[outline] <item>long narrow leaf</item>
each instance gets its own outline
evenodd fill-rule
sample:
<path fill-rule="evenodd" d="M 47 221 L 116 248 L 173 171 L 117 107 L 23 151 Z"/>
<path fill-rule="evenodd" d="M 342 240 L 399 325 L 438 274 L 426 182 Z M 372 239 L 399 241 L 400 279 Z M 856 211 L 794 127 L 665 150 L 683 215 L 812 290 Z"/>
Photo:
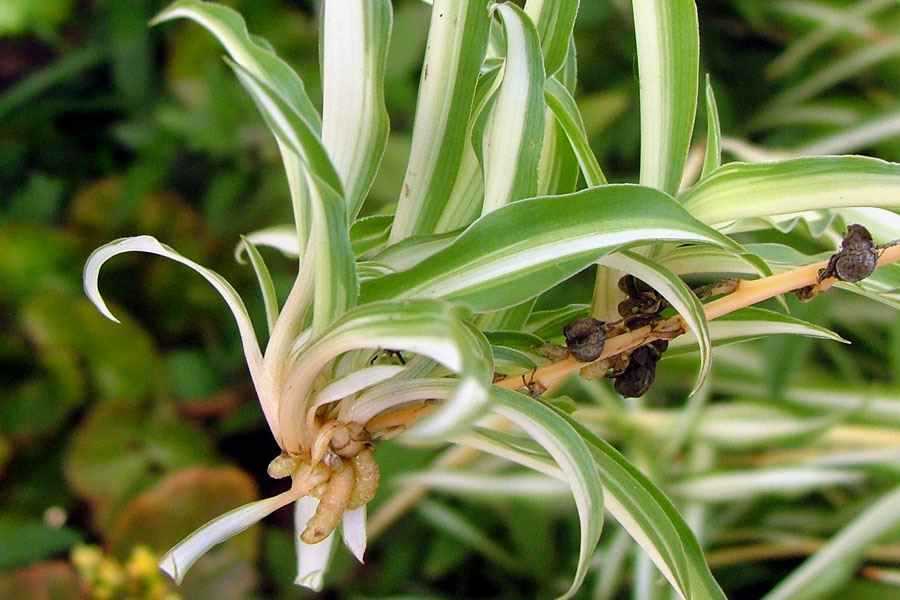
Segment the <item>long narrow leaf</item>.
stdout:
<path fill-rule="evenodd" d="M 239 79 L 252 97 L 276 138 L 303 159 L 311 209 L 309 254 L 313 257 L 304 267 L 314 269 L 314 298 L 313 333 L 318 334 L 344 312 L 355 304 L 358 287 L 354 257 L 348 233 L 345 204 L 341 196 L 341 182 L 319 138 L 306 122 L 263 83 L 237 64 L 231 63 Z"/>
<path fill-rule="evenodd" d="M 540 41 L 546 73 L 550 77 L 562 69 L 566 58 L 579 6 L 579 0 L 528 0 L 525 5 L 525 11 L 536 26 Z"/>
<path fill-rule="evenodd" d="M 505 57 L 500 83 L 482 123 L 475 128 L 475 135 L 480 137 L 480 146 L 476 146 L 482 161 L 484 176 L 484 200 L 481 214 L 486 214 L 514 201 L 537 194 L 537 172 L 542 146 L 544 126 L 544 113 L 543 88 L 545 78 L 539 38 L 534 25 L 526 14 L 514 4 L 504 3 L 496 6 L 494 10 L 499 17 L 505 36 Z"/>
<path fill-rule="evenodd" d="M 265 385 L 262 370 L 262 355 L 252 322 L 242 299 L 233 287 L 219 274 L 192 261 L 150 236 L 137 236 L 113 241 L 95 250 L 88 258 L 84 266 L 83 278 L 85 293 L 103 315 L 114 321 L 119 322 L 106 305 L 99 290 L 99 277 L 102 266 L 110 259 L 120 254 L 131 252 L 144 252 L 168 258 L 189 267 L 207 280 L 223 298 L 231 311 L 237 323 L 247 364 L 258 393 L 262 408 L 271 430 L 276 431 L 276 420 L 275 407 Z"/>
<path fill-rule="evenodd" d="M 545 96 L 548 107 L 552 110 L 555 117 L 566 134 L 577 159 L 588 187 L 602 185 L 607 183 L 605 176 L 591 148 L 580 112 L 576 103 L 570 92 L 557 79 L 549 78 L 545 86 Z"/>
<path fill-rule="evenodd" d="M 392 8 L 390 0 L 330 0 L 323 3 L 321 19 L 321 43 L 323 98 L 322 139 L 344 185 L 348 219 L 354 219 L 360 210 L 379 167 L 388 138 L 389 120 L 384 99 L 384 81 L 392 23 Z"/>
<path fill-rule="evenodd" d="M 705 91 L 707 118 L 707 138 L 703 168 L 701 174 L 701 180 L 706 178 L 721 165 L 721 129 L 717 104 L 709 75 L 707 75 L 706 82 Z"/>
<path fill-rule="evenodd" d="M 586 576 L 591 556 L 600 536 L 603 513 L 603 489 L 596 475 L 594 463 L 589 448 L 568 423 L 549 407 L 524 395 L 495 387 L 492 395 L 497 405 L 494 410 L 514 423 L 542 446 L 552 456 L 559 466 L 567 483 L 571 486 L 579 516 L 581 535 L 578 566 L 572 585 L 562 598 L 569 598 L 577 591 Z"/>
<path fill-rule="evenodd" d="M 900 164 L 865 157 L 845 156 L 804 158 L 764 164 L 730 163 L 717 170 L 714 174 L 682 196 L 683 206 L 695 217 L 707 224 L 724 224 L 735 220 L 818 209 L 863 206 L 888 208 L 900 206 Z"/>
<path fill-rule="evenodd" d="M 537 198 L 516 202 L 479 219 L 447 248 L 433 255 L 407 271 L 366 283 L 361 289 L 361 299 L 366 302 L 380 299 L 410 297 L 444 298 L 467 304 L 478 313 L 497 310 L 522 303 L 580 271 L 609 251 L 633 245 L 664 240 L 707 243 L 742 252 L 734 242 L 694 220 L 666 195 L 652 189 L 633 185 L 608 185 L 568 195 Z M 641 212 L 635 212 L 634 206 L 641 206 Z"/>
<path fill-rule="evenodd" d="M 459 125 L 468 123 L 474 92 L 488 39 L 489 21 L 487 0 L 434 0 L 425 62 L 421 78 L 409 163 L 402 187 L 394 225 L 391 232 L 391 241 L 396 242 L 410 236 L 434 233 L 436 224 L 450 196 L 466 142 L 466 127 Z"/>
<path fill-rule="evenodd" d="M 699 36 L 697 11 L 694 0 L 634 0 L 633 4 L 640 82 L 641 138 L 641 183 L 674 194 L 678 190 L 693 130 L 696 111 L 699 70 Z"/>

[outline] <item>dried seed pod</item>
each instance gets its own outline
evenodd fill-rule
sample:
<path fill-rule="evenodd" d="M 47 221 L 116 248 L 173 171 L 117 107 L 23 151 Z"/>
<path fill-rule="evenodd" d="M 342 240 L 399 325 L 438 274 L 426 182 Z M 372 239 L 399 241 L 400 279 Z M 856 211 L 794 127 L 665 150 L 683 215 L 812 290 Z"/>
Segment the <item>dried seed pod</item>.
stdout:
<path fill-rule="evenodd" d="M 625 397 L 641 397 L 648 391 L 655 379 L 656 362 L 652 362 L 647 366 L 632 362 L 622 375 L 616 378 L 614 382 L 614 387 L 618 393 Z"/>
<path fill-rule="evenodd" d="M 648 344 L 635 349 L 631 354 L 631 364 L 647 367 L 654 366 L 658 361 L 660 357 L 660 353 L 654 345 Z"/>
<path fill-rule="evenodd" d="M 350 467 L 345 465 L 333 473 L 320 497 L 320 501 L 315 513 L 308 523 L 301 536 L 302 541 L 308 544 L 316 544 L 327 538 L 336 528 L 349 504 L 354 486 L 354 470 Z"/>
<path fill-rule="evenodd" d="M 589 317 L 585 317 L 574 320 L 563 328 L 563 332 L 566 339 L 566 345 L 570 353 L 578 360 L 582 362 L 590 362 L 597 359 L 602 353 L 606 337 L 606 330 L 604 322 Z"/>
<path fill-rule="evenodd" d="M 831 276 L 846 282 L 858 282 L 871 275 L 877 266 L 879 252 L 869 231 L 861 225 L 855 224 L 849 226 L 846 234 L 842 242 L 841 249 L 831 257 L 826 267 L 819 272 L 819 282 Z"/>
<path fill-rule="evenodd" d="M 380 479 L 380 470 L 374 456 L 374 452 L 370 449 L 365 449 L 350 460 L 351 467 L 355 475 L 355 481 L 349 504 L 347 509 L 354 509 L 369 503 L 376 495 Z"/>

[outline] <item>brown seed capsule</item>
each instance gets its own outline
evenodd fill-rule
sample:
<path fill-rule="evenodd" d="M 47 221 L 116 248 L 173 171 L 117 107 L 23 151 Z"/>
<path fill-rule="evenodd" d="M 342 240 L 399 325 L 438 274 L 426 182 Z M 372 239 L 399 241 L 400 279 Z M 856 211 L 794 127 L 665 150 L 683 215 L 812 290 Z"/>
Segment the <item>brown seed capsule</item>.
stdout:
<path fill-rule="evenodd" d="M 641 397 L 649 390 L 655 378 L 656 363 L 653 362 L 648 366 L 643 365 L 632 362 L 622 375 L 616 378 L 614 382 L 614 387 L 618 393 L 625 397 Z"/>
<path fill-rule="evenodd" d="M 879 253 L 871 235 L 865 227 L 857 224 L 849 225 L 846 235 L 842 242 L 841 249 L 831 257 L 826 267 L 819 272 L 819 282 L 831 276 L 846 282 L 858 282 L 872 274 L 876 267 Z"/>
<path fill-rule="evenodd" d="M 380 479 L 380 471 L 371 449 L 367 449 L 354 456 L 350 461 L 355 477 L 355 481 L 348 508 L 352 510 L 369 503 L 376 495 Z"/>
<path fill-rule="evenodd" d="M 316 544 L 327 538 L 336 528 L 349 504 L 354 486 L 354 470 L 350 467 L 345 465 L 333 473 L 320 497 L 320 501 L 315 513 L 300 536 L 306 544 Z"/>
<path fill-rule="evenodd" d="M 602 353 L 606 337 L 606 331 L 604 322 L 589 317 L 585 317 L 573 321 L 564 327 L 563 332 L 566 339 L 566 345 L 570 353 L 578 360 L 582 362 L 590 362 L 597 359 Z"/>

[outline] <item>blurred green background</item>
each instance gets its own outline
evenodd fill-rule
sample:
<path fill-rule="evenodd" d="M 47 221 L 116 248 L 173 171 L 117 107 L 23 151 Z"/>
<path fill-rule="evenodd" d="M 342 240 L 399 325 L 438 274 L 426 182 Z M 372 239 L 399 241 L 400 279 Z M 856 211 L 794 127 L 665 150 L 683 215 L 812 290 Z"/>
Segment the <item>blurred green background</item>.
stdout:
<path fill-rule="evenodd" d="M 118 259 L 105 269 L 101 284 L 122 324 L 108 322 L 88 303 L 81 290 L 81 267 L 92 248 L 116 237 L 147 233 L 222 274 L 244 293 L 257 323 L 263 323 L 263 305 L 254 293 L 253 272 L 232 258 L 239 234 L 290 220 L 288 193 L 275 147 L 258 115 L 221 59 L 221 50 L 209 34 L 185 22 L 150 30 L 145 24 L 164 4 L 155 0 L 0 0 L 0 445 L 0 598 L 165 597 L 168 588 L 146 563 L 201 523 L 239 504 L 279 490 L 265 475 L 265 466 L 277 452 L 252 393 L 232 319 L 214 291 L 182 267 L 145 256 Z M 838 1 L 809 3 L 756 0 L 699 1 L 704 72 L 710 73 L 732 152 L 752 152 L 757 146 L 791 153 L 859 124 L 900 115 L 900 11 L 895 6 L 858 26 L 835 25 L 832 35 L 806 55 L 795 48 L 825 21 L 794 7 L 812 5 L 840 11 L 864 2 Z M 500 557 L 482 544 L 434 528 L 434 511 L 414 512 L 372 545 L 365 566 L 354 565 L 341 550 L 324 593 L 334 597 L 548 597 L 572 573 L 578 534 L 570 504 L 510 500 L 486 505 L 451 499 L 448 503 L 506 548 Z M 639 118 L 633 36 L 628 0 L 583 0 L 578 22 L 579 100 L 595 151 L 612 181 L 634 181 L 639 153 Z M 179 592 L 184 598 L 292 598 L 309 594 L 293 586 L 294 558 L 289 515 L 282 512 L 203 559 Z M 420 1 L 397 1 L 386 91 L 393 133 L 366 212 L 385 210 L 393 203 L 403 177 L 430 8 Z M 233 0 L 229 3 L 299 71 L 313 99 L 320 96 L 315 2 L 281 0 Z M 819 369 L 839 363 L 864 378 L 896 383 L 900 324 L 891 316 L 864 329 L 893 349 L 886 361 L 867 343 L 835 358 L 796 348 L 786 354 Z M 425 465 L 432 452 L 385 445 L 379 448 L 386 497 L 393 475 Z M 739 576 L 725 574 L 736 597 L 755 597 L 791 566 L 782 564 Z M 900 135 L 887 135 L 846 150 L 900 160 Z M 830 84 L 836 66 L 872 48 L 889 48 Z M 283 291 L 293 279 L 294 262 L 274 254 L 270 258 L 277 286 Z M 804 86 L 791 109 L 772 109 L 771 99 Z M 812 310 L 821 322 L 830 318 L 825 302 Z M 778 377 L 789 379 L 793 372 L 782 364 Z"/>

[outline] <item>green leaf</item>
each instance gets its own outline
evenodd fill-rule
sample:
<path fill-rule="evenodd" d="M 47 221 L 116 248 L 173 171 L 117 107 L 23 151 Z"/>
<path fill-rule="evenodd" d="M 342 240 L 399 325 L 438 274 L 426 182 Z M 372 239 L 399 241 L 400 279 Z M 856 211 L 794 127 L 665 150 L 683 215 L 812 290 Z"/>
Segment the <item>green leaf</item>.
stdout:
<path fill-rule="evenodd" d="M 563 84 L 554 78 L 549 78 L 545 85 L 545 98 L 548 106 L 553 112 L 557 121 L 564 131 L 579 163 L 580 168 L 588 187 L 606 184 L 607 180 L 591 148 L 580 111 L 572 95 Z"/>
<path fill-rule="evenodd" d="M 479 117 L 485 121 L 475 126 L 476 146 L 484 170 L 484 199 L 481 214 L 487 214 L 507 204 L 536 194 L 538 165 L 543 144 L 544 112 L 543 88 L 545 77 L 538 33 L 528 16 L 513 3 L 495 4 L 494 12 L 499 16 L 505 36 L 505 58 L 500 82 L 486 113 Z"/>
<path fill-rule="evenodd" d="M 697 101 L 699 58 L 699 36 L 697 10 L 694 0 L 634 0 L 633 7 L 640 81 L 641 137 L 641 184 L 674 194 L 678 191 L 693 131 Z"/>
<path fill-rule="evenodd" d="M 494 387 L 492 394 L 495 404 L 493 411 L 513 422 L 543 447 L 553 458 L 559 466 L 564 480 L 571 487 L 578 512 L 581 532 L 578 566 L 571 587 L 561 598 L 571 598 L 581 585 L 587 573 L 591 556 L 600 536 L 603 521 L 604 491 L 597 476 L 590 449 L 572 427 L 557 411 L 542 403 L 522 394 Z"/>
<path fill-rule="evenodd" d="M 392 8 L 390 0 L 346 0 L 337 2 L 324 2 L 321 13 L 321 47 L 323 98 L 322 139 L 343 182 L 348 218 L 353 220 L 360 210 L 377 172 L 386 146 L 389 129 L 389 119 L 384 99 L 384 82 L 392 24 Z"/>
<path fill-rule="evenodd" d="M 773 215 L 821 209 L 864 206 L 890 208 L 900 206 L 900 164 L 859 156 L 802 158 L 770 163 L 730 163 L 720 168 L 705 180 L 681 196 L 683 207 L 703 223 L 723 225 L 738 219 L 766 217 Z"/>
<path fill-rule="evenodd" d="M 711 367 L 711 343 L 709 329 L 702 304 L 694 293 L 678 276 L 659 264 L 636 253 L 627 251 L 608 255 L 600 259 L 599 263 L 604 266 L 634 275 L 660 293 L 678 313 L 693 336 L 694 342 L 698 346 L 700 355 L 700 368 L 690 395 L 695 394 L 705 381 Z"/>
<path fill-rule="evenodd" d="M 38 521 L 4 514 L 0 519 L 0 535 L 3 539 L 8 541 L 0 550 L 0 569 L 5 570 L 34 563 L 66 550 L 81 541 L 81 536 L 75 531 L 66 527 L 55 528 Z M 14 539 L 23 543 L 11 543 Z"/>
<path fill-rule="evenodd" d="M 242 236 L 242 242 L 238 246 L 237 252 L 239 256 L 242 247 L 245 249 L 257 278 L 264 304 L 268 330 L 271 333 L 277 320 L 279 311 L 279 304 L 273 281 L 270 273 L 263 258 L 254 244 L 245 237 Z"/>
<path fill-rule="evenodd" d="M 479 219 L 450 245 L 406 271 L 368 282 L 361 289 L 361 299 L 366 302 L 390 298 L 444 298 L 468 305 L 476 312 L 487 312 L 520 304 L 574 275 L 610 251 L 634 245 L 664 240 L 708 243 L 742 252 L 734 242 L 697 222 L 669 197 L 655 190 L 635 185 L 608 185 L 568 195 L 543 197 L 516 202 Z"/>
<path fill-rule="evenodd" d="M 824 597 L 837 590 L 851 579 L 861 561 L 863 550 L 897 527 L 900 522 L 900 489 L 895 488 L 882 496 L 839 532 L 765 596 L 763 600 L 810 600 L 814 598 Z"/>
<path fill-rule="evenodd" d="M 314 335 L 320 333 L 338 317 L 355 304 L 358 285 L 355 267 L 355 259 L 350 242 L 340 179 L 316 133 L 303 118 L 262 82 L 236 63 L 230 63 L 240 81 L 252 98 L 279 142 L 300 157 L 306 168 L 304 174 L 308 187 L 311 212 L 310 227 L 310 243 L 304 260 L 305 268 L 314 268 L 314 307 L 312 329 Z"/>
<path fill-rule="evenodd" d="M 466 143 L 466 128 L 463 124 L 468 123 L 475 89 L 487 42 L 490 23 L 487 0 L 436 0 L 434 4 L 424 65 L 420 82 L 410 159 L 402 187 L 394 225 L 390 237 L 392 243 L 410 236 L 434 233 L 436 224 L 450 196 Z"/>
<path fill-rule="evenodd" d="M 281 447 L 290 451 L 311 446 L 311 440 L 303 440 L 309 429 L 304 426 L 310 414 L 309 408 L 314 405 L 315 397 L 311 392 L 316 379 L 332 360 L 351 350 L 387 348 L 407 351 L 429 357 L 461 376 L 458 381 L 450 380 L 450 399 L 441 410 L 426 418 L 407 434 L 407 440 L 421 442 L 445 438 L 448 433 L 466 425 L 483 411 L 487 398 L 487 388 L 492 378 L 492 364 L 490 346 L 482 334 L 464 321 L 465 312 L 444 302 L 428 300 L 367 303 L 349 311 L 323 335 L 307 347 L 302 348 L 302 352 L 288 376 L 283 395 L 292 401 L 281 402 L 278 423 L 294 425 L 284 427 L 279 440 Z M 406 402 L 436 398 L 424 389 L 423 395 L 409 398 Z M 372 415 L 359 422 L 367 422 Z"/>
<path fill-rule="evenodd" d="M 705 179 L 712 173 L 721 166 L 721 129 L 717 104 L 714 92 L 709 75 L 707 75 L 705 91 L 707 118 L 707 139 L 703 167 L 701 175 L 701 180 Z"/>
<path fill-rule="evenodd" d="M 535 25 L 539 35 L 545 69 L 548 77 L 552 76 L 562 69 L 565 63 L 579 7 L 579 0 L 528 0 L 525 5 L 525 11 Z"/>

